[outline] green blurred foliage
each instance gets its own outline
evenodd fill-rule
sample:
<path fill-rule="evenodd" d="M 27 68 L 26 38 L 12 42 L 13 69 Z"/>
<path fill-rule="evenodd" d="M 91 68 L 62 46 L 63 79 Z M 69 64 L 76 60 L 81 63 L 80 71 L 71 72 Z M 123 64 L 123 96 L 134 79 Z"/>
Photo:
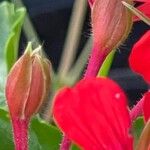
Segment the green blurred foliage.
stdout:
<path fill-rule="evenodd" d="M 18 48 L 20 36 L 21 28 L 24 20 L 25 14 L 26 13 L 25 8 L 18 8 L 20 9 L 15 8 L 14 4 L 6 1 L 4 1 L 0 3 L 0 21 L 1 19 L 0 26 L 0 66 L 0 107 L 5 105 L 5 101 L 4 90 L 7 73 L 10 69 L 12 65 L 13 65 L 17 58 L 18 52 Z"/>
<path fill-rule="evenodd" d="M 36 117 L 37 118 L 33 118 L 30 126 L 29 141 L 29 149 L 32 150 L 57 150 L 59 149 L 59 145 L 61 141 L 61 134 L 56 127 L 53 126 L 48 124 L 42 120 Z M 1 109 L 0 110 L 0 145 L 0 149 L 3 150 L 14 150 L 14 146 L 13 142 L 11 125 L 10 122 L 9 115 L 5 110 Z"/>
<path fill-rule="evenodd" d="M 136 145 L 139 139 L 141 134 L 144 127 L 145 126 L 143 117 L 140 117 L 138 118 L 134 121 L 132 126 L 132 130 L 134 137 L 134 145 Z"/>

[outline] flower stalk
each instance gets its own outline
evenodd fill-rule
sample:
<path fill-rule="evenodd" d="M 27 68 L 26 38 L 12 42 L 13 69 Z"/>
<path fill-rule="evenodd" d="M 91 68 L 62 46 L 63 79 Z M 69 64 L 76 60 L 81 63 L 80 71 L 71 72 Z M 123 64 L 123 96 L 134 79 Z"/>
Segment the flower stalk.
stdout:
<path fill-rule="evenodd" d="M 64 135 L 63 139 L 62 140 L 61 147 L 60 145 L 60 150 L 69 150 L 71 145 L 71 143 L 70 139 L 66 136 Z"/>
<path fill-rule="evenodd" d="M 133 121 L 138 117 L 142 115 L 143 111 L 142 107 L 143 109 L 143 102 L 144 102 L 143 98 L 139 101 L 138 102 L 132 109 L 131 108 L 130 115 L 131 121 Z"/>
<path fill-rule="evenodd" d="M 25 120 L 21 119 L 16 118 L 12 119 L 13 129 L 14 136 L 15 148 L 17 150 L 28 150 L 28 132 L 29 120 L 23 119 Z"/>
<path fill-rule="evenodd" d="M 99 69 L 103 63 L 106 57 L 107 57 L 107 53 L 106 55 L 105 51 L 101 51 L 97 48 L 93 48 L 92 51 L 91 56 L 90 56 L 88 65 L 86 71 L 84 75 L 84 78 L 92 77 L 96 77 L 99 70 Z"/>

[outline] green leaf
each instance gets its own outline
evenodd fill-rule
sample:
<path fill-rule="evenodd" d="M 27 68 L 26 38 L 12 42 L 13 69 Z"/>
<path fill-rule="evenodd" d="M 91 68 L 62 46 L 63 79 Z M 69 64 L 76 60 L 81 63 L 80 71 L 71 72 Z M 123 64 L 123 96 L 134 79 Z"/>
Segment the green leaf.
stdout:
<path fill-rule="evenodd" d="M 0 21 L 1 19 L 0 26 L 0 66 L 0 106 L 4 106 L 5 104 L 4 99 L 5 101 L 4 88 L 5 82 L 6 80 L 7 72 L 11 67 L 16 60 L 17 59 L 18 49 L 20 34 L 21 29 L 25 15 L 25 9 L 23 8 L 15 9 L 15 7 L 13 3 L 7 2 L 6 1 L 0 3 Z"/>
<path fill-rule="evenodd" d="M 18 50 L 20 35 L 22 25 L 24 20 L 25 14 L 25 9 L 23 8 L 19 8 L 21 9 L 17 9 L 15 12 L 14 8 L 12 13 L 11 11 L 11 14 L 14 13 L 13 17 L 12 15 L 13 20 L 11 28 L 11 31 L 7 40 L 5 47 L 6 62 L 8 71 L 10 70 L 12 66 L 15 62 L 17 58 L 18 54 Z"/>
<path fill-rule="evenodd" d="M 1 56 L 3 56 L 5 52 L 7 68 L 9 70 L 15 61 L 16 61 L 18 53 L 18 49 L 20 34 L 22 25 L 24 20 L 25 14 L 25 8 L 23 8 L 15 9 L 15 7 L 13 3 L 6 2 L 2 2 L 1 4 L 0 2 L 0 17 L 1 21 L 0 26 L 0 33 L 1 37 L 0 48 L 0 52 Z"/>
<path fill-rule="evenodd" d="M 139 117 L 138 119 L 137 117 L 137 120 L 133 122 L 132 129 L 132 130 L 134 137 L 134 144 L 136 145 L 138 141 L 144 127 L 144 122 L 143 117 Z"/>
<path fill-rule="evenodd" d="M 33 119 L 30 126 L 29 143 L 29 149 L 32 150 L 57 150 L 59 149 L 59 145 L 62 137 L 61 134 L 57 128 L 53 126 L 48 124 L 41 120 L 37 118 L 33 118 Z M 0 149 L 3 150 L 14 150 L 14 146 L 13 142 L 11 125 L 10 122 L 8 112 L 7 112 L 4 110 L 0 109 L 0 145 Z"/>
<path fill-rule="evenodd" d="M 55 127 L 51 125 L 46 124 L 44 121 L 40 121 L 37 119 L 33 119 L 32 121 L 31 128 L 32 132 L 34 132 L 37 137 L 39 143 L 41 147 L 41 149 L 39 150 L 57 150 L 59 149 L 59 145 L 61 142 L 62 135 L 61 134 L 56 127 Z M 32 141 L 34 141 L 33 139 Z"/>
<path fill-rule="evenodd" d="M 1 138 L 0 143 L 0 147 L 1 147 L 0 149 L 3 150 L 14 150 L 14 145 L 12 139 L 12 135 L 10 122 L 8 117 L 8 113 L 5 111 L 1 109 L 0 110 L 0 140 Z"/>
<path fill-rule="evenodd" d="M 108 75 L 109 71 L 113 61 L 114 57 L 116 51 L 114 50 L 112 51 L 111 51 L 103 63 L 99 71 L 98 76 L 104 76 L 104 77 Z"/>

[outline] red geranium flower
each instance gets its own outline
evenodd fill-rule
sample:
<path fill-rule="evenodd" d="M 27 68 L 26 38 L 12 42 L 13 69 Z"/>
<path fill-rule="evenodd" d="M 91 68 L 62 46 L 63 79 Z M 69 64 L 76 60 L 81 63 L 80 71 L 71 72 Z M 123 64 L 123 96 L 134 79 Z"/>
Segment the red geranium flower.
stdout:
<path fill-rule="evenodd" d="M 150 30 L 148 31 L 144 35 L 134 46 L 129 57 L 129 64 L 132 70 L 142 75 L 145 80 L 149 83 L 150 83 Z"/>
<path fill-rule="evenodd" d="M 129 64 L 132 70 L 141 75 L 142 75 L 146 82 L 150 83 L 150 30 L 144 34 L 144 35 L 134 46 L 131 52 L 129 59 Z M 144 94 L 143 101 L 143 109 L 146 122 L 149 119 L 150 115 L 149 106 L 150 108 L 150 91 L 148 91 L 148 92 Z"/>
<path fill-rule="evenodd" d="M 117 84 L 111 80 L 106 78 L 91 78 L 87 79 L 83 79 L 72 88 L 65 88 L 60 91 L 55 98 L 53 108 L 53 112 L 56 123 L 60 127 L 67 137 L 79 145 L 82 149 L 87 150 L 100 150 L 104 149 L 109 150 L 132 150 L 133 144 L 133 139 L 129 132 L 131 123 L 125 94 Z"/>

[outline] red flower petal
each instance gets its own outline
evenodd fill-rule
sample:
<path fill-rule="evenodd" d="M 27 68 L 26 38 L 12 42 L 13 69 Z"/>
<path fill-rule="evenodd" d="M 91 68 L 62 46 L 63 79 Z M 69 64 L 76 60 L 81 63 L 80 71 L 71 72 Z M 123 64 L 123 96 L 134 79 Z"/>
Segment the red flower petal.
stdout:
<path fill-rule="evenodd" d="M 99 150 L 103 149 L 116 150 L 132 150 L 132 139 L 128 132 L 130 125 L 130 119 L 127 107 L 126 98 L 123 92 L 117 84 L 110 80 L 105 78 L 91 78 L 89 79 L 84 79 L 79 82 L 75 87 L 71 88 L 65 88 L 60 91 L 56 97 L 54 102 L 53 111 L 55 120 L 58 125 L 66 135 L 68 137 L 80 146 L 85 150 Z"/>
<path fill-rule="evenodd" d="M 150 117 L 150 91 L 149 91 L 145 93 L 143 99 L 144 103 L 143 104 L 143 111 L 145 120 L 146 120 L 147 122 Z"/>
<path fill-rule="evenodd" d="M 129 59 L 129 64 L 132 70 L 142 75 L 146 81 L 150 83 L 150 29 L 134 46 L 131 52 Z"/>
<path fill-rule="evenodd" d="M 150 1 L 148 2 L 143 4 L 136 8 L 138 8 L 138 10 L 139 10 L 143 13 L 148 17 L 150 17 Z M 134 21 L 138 21 L 139 19 L 140 18 L 136 17 L 135 16 Z"/>

